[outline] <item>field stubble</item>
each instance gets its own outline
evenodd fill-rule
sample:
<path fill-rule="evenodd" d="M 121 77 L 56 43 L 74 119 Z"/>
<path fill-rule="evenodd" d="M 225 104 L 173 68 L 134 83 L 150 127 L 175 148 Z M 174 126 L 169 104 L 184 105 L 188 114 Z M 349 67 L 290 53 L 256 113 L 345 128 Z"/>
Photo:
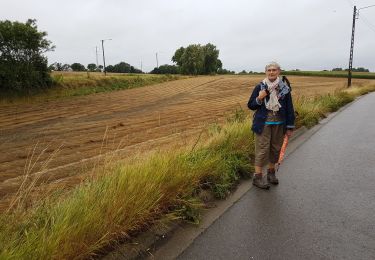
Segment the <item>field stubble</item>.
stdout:
<path fill-rule="evenodd" d="M 240 107 L 245 108 L 251 89 L 264 77 L 260 76 L 208 76 L 187 79 L 159 84 L 145 88 L 132 89 L 61 100 L 18 105 L 6 104 L 0 106 L 0 147 L 2 151 L 0 158 L 0 211 L 8 207 L 9 202 L 25 179 L 25 174 L 35 177 L 31 179 L 36 182 L 35 189 L 53 189 L 57 186 L 73 186 L 85 179 L 100 155 L 115 151 L 120 158 L 126 158 L 162 147 L 166 149 L 170 146 L 186 146 L 199 135 L 202 129 L 215 122 L 223 122 L 231 112 Z M 296 99 L 301 96 L 310 97 L 331 92 L 336 89 L 344 87 L 346 80 L 334 78 L 300 77 L 288 76 L 293 85 L 293 95 Z M 353 84 L 365 84 L 370 81 L 355 79 Z"/>

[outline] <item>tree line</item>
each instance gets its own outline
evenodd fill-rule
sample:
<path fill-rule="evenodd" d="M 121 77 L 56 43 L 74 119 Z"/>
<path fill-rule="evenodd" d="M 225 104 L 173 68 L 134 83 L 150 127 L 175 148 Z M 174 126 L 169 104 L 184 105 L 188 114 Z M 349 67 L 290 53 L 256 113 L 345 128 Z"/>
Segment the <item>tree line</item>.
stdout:
<path fill-rule="evenodd" d="M 52 81 L 49 71 L 103 71 L 104 68 L 93 63 L 89 64 L 85 67 L 82 63 L 64 64 L 56 62 L 48 66 L 48 61 L 45 55 L 46 51 L 52 51 L 56 48 L 47 38 L 47 32 L 39 31 L 35 20 L 29 19 L 24 23 L 16 21 L 14 22 L 8 20 L 0 21 L 0 90 L 13 90 L 25 92 L 31 89 L 40 88 L 46 88 L 52 86 Z M 182 74 L 197 75 L 220 74 L 233 74 L 236 72 L 224 69 L 221 61 L 219 58 L 219 51 L 215 45 L 209 43 L 205 45 L 192 44 L 185 47 L 181 47 L 176 50 L 171 60 L 175 65 L 163 65 L 153 69 L 150 73 L 161 74 Z M 120 73 L 143 73 L 142 71 L 128 63 L 122 61 L 114 65 L 110 65 L 105 68 L 107 72 Z"/>
<path fill-rule="evenodd" d="M 48 61 L 45 52 L 52 51 L 56 48 L 47 38 L 47 32 L 39 31 L 35 20 L 29 19 L 25 23 L 17 22 L 12 22 L 8 20 L 0 21 L 0 91 L 14 91 L 27 92 L 31 89 L 46 88 L 52 86 L 52 81 L 49 71 L 103 71 L 103 66 L 92 63 L 88 64 L 86 68 L 82 63 L 64 64 L 56 62 L 48 66 Z M 214 44 L 209 43 L 205 45 L 197 44 L 191 44 L 186 47 L 181 47 L 176 50 L 171 60 L 175 64 L 171 65 L 165 64 L 153 69 L 150 73 L 157 74 L 176 74 L 199 75 L 224 74 L 235 74 L 235 72 L 223 68 L 222 62 L 219 58 L 219 51 Z M 118 73 L 143 73 L 142 71 L 126 62 L 123 61 L 114 65 L 110 65 L 105 68 L 107 72 Z M 361 67 L 357 68 L 353 68 L 353 72 L 369 72 L 369 70 Z M 244 70 L 238 74 L 254 74 L 255 72 Z M 342 71 L 342 68 L 334 68 L 333 71 Z"/>
<path fill-rule="evenodd" d="M 98 67 L 95 63 L 91 63 L 87 65 L 87 67 L 80 63 L 74 63 L 70 65 L 68 64 L 64 64 L 56 62 L 52 64 L 47 68 L 51 71 L 78 71 L 76 72 L 84 71 L 97 72 L 101 72 L 103 71 L 103 67 L 102 65 L 98 65 Z M 115 65 L 110 65 L 106 66 L 106 70 L 107 72 L 118 73 L 143 73 L 142 71 L 129 64 L 125 62 L 121 62 Z"/>
<path fill-rule="evenodd" d="M 219 58 L 219 51 L 214 44 L 209 43 L 205 45 L 193 44 L 186 47 L 181 47 L 176 50 L 171 60 L 177 65 L 171 65 L 165 64 L 155 68 L 149 73 L 154 74 L 179 74 L 198 75 L 221 74 L 235 74 L 234 71 L 227 70 L 222 68 L 222 63 Z M 49 66 L 49 70 L 60 71 L 103 71 L 103 66 L 92 63 L 87 65 L 87 68 L 80 63 L 74 63 L 70 65 L 68 64 L 54 63 Z M 120 73 L 143 73 L 142 71 L 125 62 L 121 62 L 115 65 L 110 65 L 105 68 L 107 72 Z"/>
<path fill-rule="evenodd" d="M 356 68 L 352 68 L 352 71 L 355 72 L 370 72 L 369 69 L 367 69 L 363 67 L 360 67 Z M 344 69 L 340 68 L 333 68 L 332 71 L 349 71 L 349 69 L 348 68 Z"/>

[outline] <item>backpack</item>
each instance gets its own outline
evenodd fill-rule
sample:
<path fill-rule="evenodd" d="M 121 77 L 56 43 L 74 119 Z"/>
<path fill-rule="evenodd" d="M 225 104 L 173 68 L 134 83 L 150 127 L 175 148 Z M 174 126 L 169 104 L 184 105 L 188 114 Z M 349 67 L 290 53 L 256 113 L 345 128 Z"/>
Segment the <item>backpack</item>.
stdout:
<path fill-rule="evenodd" d="M 282 77 L 281 75 L 281 79 L 288 87 L 289 85 L 290 91 L 291 93 L 292 89 L 292 88 L 290 83 L 287 77 L 283 75 Z"/>

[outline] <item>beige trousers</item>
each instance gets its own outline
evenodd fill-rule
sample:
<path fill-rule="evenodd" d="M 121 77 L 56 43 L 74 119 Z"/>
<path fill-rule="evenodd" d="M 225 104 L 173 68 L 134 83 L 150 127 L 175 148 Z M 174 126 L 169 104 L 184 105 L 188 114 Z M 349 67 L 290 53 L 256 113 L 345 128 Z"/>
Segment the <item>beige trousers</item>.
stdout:
<path fill-rule="evenodd" d="M 267 163 L 277 163 L 278 161 L 279 155 L 282 145 L 285 132 L 284 131 L 284 124 L 278 125 L 265 125 L 263 130 L 261 134 L 255 134 L 255 166 L 263 167 L 267 165 Z"/>

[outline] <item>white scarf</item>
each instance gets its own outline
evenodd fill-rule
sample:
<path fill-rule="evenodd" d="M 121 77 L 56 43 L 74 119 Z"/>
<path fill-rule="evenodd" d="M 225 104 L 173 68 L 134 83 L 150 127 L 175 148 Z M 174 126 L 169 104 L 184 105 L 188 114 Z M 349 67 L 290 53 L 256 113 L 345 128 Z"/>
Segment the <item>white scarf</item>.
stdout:
<path fill-rule="evenodd" d="M 278 100 L 277 94 L 278 94 L 276 89 L 280 81 L 280 79 L 278 76 L 275 81 L 271 82 L 268 78 L 263 79 L 263 83 L 267 85 L 267 88 L 270 93 L 270 97 L 268 103 L 265 99 L 265 105 L 267 109 L 275 112 L 279 111 L 279 109 L 281 106 Z"/>

